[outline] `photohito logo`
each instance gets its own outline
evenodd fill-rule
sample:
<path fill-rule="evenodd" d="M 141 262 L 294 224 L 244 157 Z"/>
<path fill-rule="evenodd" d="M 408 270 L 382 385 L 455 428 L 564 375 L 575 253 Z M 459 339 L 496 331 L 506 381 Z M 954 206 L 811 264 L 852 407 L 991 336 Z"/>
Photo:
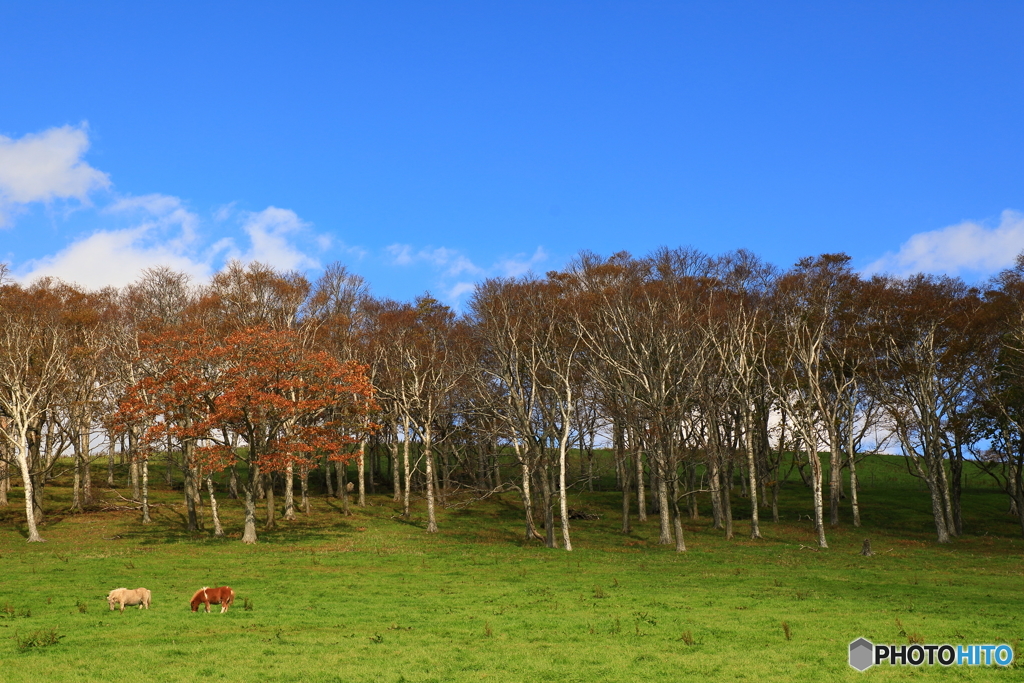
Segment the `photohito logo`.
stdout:
<path fill-rule="evenodd" d="M 910 665 L 915 666 L 940 664 L 947 667 L 953 665 L 986 666 L 994 665 L 1009 666 L 1014 660 L 1014 650 L 1007 644 L 963 645 L 954 646 L 947 644 L 938 645 L 922 644 L 900 645 L 876 645 L 864 638 L 859 638 L 849 644 L 849 665 L 862 672 L 874 665 L 885 663 L 892 665 Z"/>

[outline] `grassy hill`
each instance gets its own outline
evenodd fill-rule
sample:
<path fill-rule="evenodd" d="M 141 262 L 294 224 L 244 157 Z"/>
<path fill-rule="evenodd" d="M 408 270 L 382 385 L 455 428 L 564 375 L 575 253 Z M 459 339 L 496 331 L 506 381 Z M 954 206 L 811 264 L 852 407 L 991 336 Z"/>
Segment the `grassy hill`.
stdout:
<path fill-rule="evenodd" d="M 573 492 L 571 505 L 601 515 L 599 520 L 574 522 L 572 554 L 524 541 L 521 506 L 515 492 L 459 503 L 439 513 L 440 534 L 426 535 L 423 501 L 407 522 L 389 495 L 370 496 L 370 505 L 345 518 L 339 501 L 316 496 L 313 513 L 260 534 L 260 545 L 242 546 L 240 503 L 220 497 L 228 539 L 185 533 L 180 494 L 155 481 L 153 523 L 143 527 L 134 511 L 101 510 L 66 515 L 70 493 L 61 479 L 47 487 L 46 544 L 25 544 L 19 488 L 0 517 L 0 671 L 5 681 L 427 681 L 848 680 L 895 680 L 921 676 L 975 680 L 1017 680 L 1021 668 L 969 667 L 877 667 L 862 675 L 847 666 L 847 644 L 861 635 L 877 643 L 1010 643 L 1021 653 L 1024 544 L 1003 494 L 969 464 L 963 499 L 966 534 L 948 546 L 935 545 L 927 493 L 895 456 L 871 456 L 860 467 L 863 528 L 853 529 L 845 506 L 842 526 L 828 529 L 829 550 L 815 550 L 809 493 L 793 477 L 783 486 L 780 523 L 762 522 L 763 541 L 746 540 L 746 502 L 734 493 L 737 538 L 729 542 L 710 526 L 710 505 L 703 500 L 700 520 L 686 520 L 687 554 L 659 545 L 656 517 L 624 537 L 619 531 L 619 494 L 613 491 Z M 226 584 L 235 588 L 239 599 L 228 614 L 191 614 L 187 601 L 198 587 Z M 148 587 L 154 594 L 150 611 L 108 612 L 104 595 L 117 586 Z M 872 539 L 875 557 L 858 555 L 865 537 Z M 115 494 L 99 487 L 100 497 L 114 504 Z"/>

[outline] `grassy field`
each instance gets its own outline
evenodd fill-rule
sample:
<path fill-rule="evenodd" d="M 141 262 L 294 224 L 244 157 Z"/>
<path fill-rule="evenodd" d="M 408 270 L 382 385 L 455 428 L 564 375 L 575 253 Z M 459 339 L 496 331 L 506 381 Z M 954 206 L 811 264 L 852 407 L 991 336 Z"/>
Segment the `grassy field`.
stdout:
<path fill-rule="evenodd" d="M 848 522 L 828 532 L 830 550 L 813 551 L 813 527 L 806 519 L 810 496 L 795 482 L 782 492 L 783 521 L 762 523 L 764 541 L 746 541 L 745 501 L 736 502 L 737 540 L 725 541 L 706 517 L 686 524 L 688 553 L 657 545 L 657 518 L 622 536 L 616 492 L 573 493 L 573 505 L 602 515 L 600 520 L 575 522 L 572 554 L 523 542 L 519 498 L 512 493 L 439 513 L 440 534 L 427 536 L 422 500 L 408 523 L 388 495 L 370 497 L 371 505 L 344 518 L 338 501 L 315 498 L 313 514 L 261 534 L 261 543 L 251 548 L 239 543 L 240 505 L 222 499 L 228 540 L 184 533 L 179 492 L 155 490 L 154 523 L 143 528 L 132 511 L 67 515 L 68 489 L 49 486 L 45 544 L 25 544 L 20 493 L 0 514 L 0 672 L 3 681 L 443 681 L 836 680 L 937 678 L 1020 681 L 1022 667 L 874 667 L 862 675 L 847 666 L 847 644 L 861 635 L 877 643 L 1013 643 L 1024 637 L 1024 543 L 1007 509 L 1007 498 L 973 473 L 963 497 L 967 534 L 944 548 L 935 545 L 926 492 L 906 476 L 898 458 L 878 456 L 862 467 L 864 528 L 854 531 Z M 226 584 L 235 588 L 239 599 L 228 614 L 191 614 L 187 602 L 197 587 Z M 117 586 L 146 586 L 154 595 L 150 611 L 108 612 L 104 595 Z M 871 537 L 876 557 L 858 555 L 864 537 Z"/>

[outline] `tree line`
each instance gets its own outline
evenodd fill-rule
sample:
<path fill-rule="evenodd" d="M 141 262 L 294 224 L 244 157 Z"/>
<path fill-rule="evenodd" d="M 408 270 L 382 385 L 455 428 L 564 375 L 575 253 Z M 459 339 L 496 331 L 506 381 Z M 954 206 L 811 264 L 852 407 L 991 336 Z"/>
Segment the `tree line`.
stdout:
<path fill-rule="evenodd" d="M 350 489 L 364 506 L 367 488 L 387 483 L 408 518 L 413 494 L 426 498 L 427 532 L 437 532 L 436 509 L 468 491 L 478 498 L 514 489 L 522 502 L 525 538 L 572 550 L 568 491 L 594 485 L 594 444 L 610 445 L 622 502 L 622 531 L 656 513 L 662 542 L 685 551 L 682 516 L 698 517 L 700 500 L 710 500 L 714 528 L 732 538 L 735 491 L 749 500 L 749 536 L 759 538 L 762 515 L 778 521 L 780 489 L 787 464 L 810 490 L 818 545 L 827 548 L 826 531 L 846 515 L 859 527 L 857 462 L 883 447 L 905 455 L 908 472 L 926 484 L 939 543 L 963 533 L 960 498 L 965 458 L 972 460 L 1000 484 L 1024 531 L 1024 256 L 982 286 L 931 275 L 862 277 L 844 254 L 823 254 L 782 271 L 745 250 L 714 257 L 688 248 L 660 249 L 644 257 L 581 253 L 560 272 L 481 281 L 461 314 L 428 295 L 404 302 L 373 297 L 363 279 L 334 263 L 316 280 L 260 264 L 231 262 L 204 285 L 168 268 L 149 269 L 129 286 L 92 291 L 48 277 L 24 286 L 0 275 L 0 506 L 17 477 L 24 487 L 28 541 L 38 541 L 46 484 L 69 468 L 73 478 L 73 511 L 95 504 L 90 464 L 105 457 L 112 487 L 116 457 L 127 461 L 131 500 L 147 524 L 149 464 L 156 457 L 182 472 L 188 529 L 198 529 L 204 483 L 216 535 L 224 535 L 217 511 L 215 473 L 244 507 L 243 542 L 256 543 L 256 501 L 266 501 L 266 528 L 309 509 L 310 478 L 348 505 Z M 350 462 L 356 464 L 355 482 L 347 482 Z"/>

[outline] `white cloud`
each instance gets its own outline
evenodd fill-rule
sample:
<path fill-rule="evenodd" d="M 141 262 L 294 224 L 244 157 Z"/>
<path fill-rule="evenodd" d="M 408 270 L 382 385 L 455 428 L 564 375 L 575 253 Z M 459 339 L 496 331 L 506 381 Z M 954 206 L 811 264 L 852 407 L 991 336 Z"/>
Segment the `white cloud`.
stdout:
<path fill-rule="evenodd" d="M 28 261 L 14 271 L 19 280 L 28 282 L 43 276 L 52 276 L 90 288 L 125 285 L 135 280 L 144 269 L 163 265 L 187 273 L 197 281 L 208 280 L 223 261 L 233 258 L 244 262 L 259 261 L 282 270 L 313 268 L 318 266 L 316 259 L 302 251 L 295 243 L 295 238 L 306 236 L 309 226 L 292 211 L 271 207 L 259 212 L 245 214 L 240 228 L 248 239 L 249 249 L 241 250 L 233 237 L 223 237 L 210 244 L 202 228 L 203 221 L 177 197 L 154 195 L 119 198 L 103 210 L 104 215 L 129 218 L 134 225 L 121 229 L 98 230 L 74 242 L 55 254 Z M 322 243 L 313 235 L 314 243 Z"/>
<path fill-rule="evenodd" d="M 549 255 L 542 247 L 538 247 L 532 255 L 519 254 L 498 260 L 488 267 L 478 266 L 460 250 L 444 247 L 429 247 L 417 249 L 408 244 L 396 243 L 385 248 L 392 265 L 405 267 L 423 263 L 437 271 L 438 279 L 437 288 L 445 293 L 446 302 L 457 305 L 461 299 L 475 289 L 475 283 L 464 279 L 467 275 L 478 280 L 493 276 L 516 277 L 527 273 L 535 266 L 547 260 Z M 455 283 L 450 281 L 459 278 Z"/>
<path fill-rule="evenodd" d="M 301 220 L 295 212 L 287 209 L 280 209 L 272 206 L 259 212 L 247 214 L 241 227 L 248 236 L 251 243 L 250 249 L 245 252 L 232 251 L 230 256 L 243 262 L 258 261 L 282 270 L 298 270 L 319 267 L 316 259 L 304 253 L 291 243 L 290 239 L 308 232 L 309 224 Z"/>
<path fill-rule="evenodd" d="M 411 245 L 405 244 L 396 244 L 386 246 L 385 250 L 392 258 L 393 265 L 408 265 L 413 262 Z"/>
<path fill-rule="evenodd" d="M 179 249 L 189 247 L 198 237 L 199 217 L 187 209 L 179 198 L 160 194 L 152 194 L 139 197 L 121 197 L 103 210 L 107 214 L 142 214 L 144 227 L 151 228 L 179 228 L 181 234 L 171 246 Z"/>
<path fill-rule="evenodd" d="M 87 204 L 89 192 L 110 187 L 110 177 L 81 160 L 90 145 L 85 124 L 78 126 L 65 126 L 13 139 L 0 135 L 0 228 L 9 222 L 8 216 L 21 205 L 37 202 L 51 202 L 58 199 L 74 199 Z"/>
<path fill-rule="evenodd" d="M 525 259 L 522 254 L 498 262 L 497 268 L 504 277 L 518 277 L 523 275 L 532 270 L 534 266 L 540 264 L 548 259 L 548 254 L 542 247 L 538 246 L 531 258 Z"/>
<path fill-rule="evenodd" d="M 22 281 L 31 281 L 43 276 L 53 276 L 89 288 L 99 288 L 110 285 L 123 286 L 137 279 L 143 269 L 158 266 L 165 266 L 188 273 L 197 279 L 207 279 L 210 275 L 209 263 L 201 263 L 161 245 L 147 245 L 147 230 L 141 227 L 114 231 L 100 231 L 72 244 L 56 254 L 29 262 L 19 274 Z"/>
<path fill-rule="evenodd" d="M 386 252 L 391 256 L 393 265 L 411 265 L 415 263 L 425 263 L 443 271 L 445 275 L 453 277 L 465 273 L 476 275 L 484 274 L 485 270 L 477 266 L 459 250 L 444 247 L 430 248 L 424 248 L 414 252 L 412 245 L 395 243 L 385 248 Z"/>
<path fill-rule="evenodd" d="M 91 288 L 113 285 L 122 286 L 135 280 L 143 269 L 161 265 L 185 272 L 198 281 L 208 280 L 222 261 L 232 257 L 245 263 L 258 261 L 282 270 L 299 270 L 318 266 L 317 261 L 294 244 L 294 238 L 307 234 L 309 226 L 292 211 L 271 207 L 259 212 L 245 214 L 240 228 L 248 238 L 249 248 L 243 251 L 232 237 L 223 237 L 210 245 L 202 233 L 200 217 L 186 208 L 179 198 L 163 195 L 120 198 L 102 211 L 107 215 L 126 216 L 134 220 L 134 226 L 125 229 L 99 230 L 71 244 L 56 254 L 29 261 L 15 271 L 19 279 L 27 282 L 43 276 L 53 276 Z"/>
<path fill-rule="evenodd" d="M 885 272 L 901 275 L 906 275 L 920 272 L 956 275 L 964 271 L 980 273 L 990 273 L 1011 265 L 1016 255 L 1024 250 L 1024 214 L 1009 209 L 1002 212 L 999 224 L 993 228 L 974 221 L 967 221 L 938 230 L 915 234 L 894 253 L 889 252 L 865 268 L 864 273 L 871 274 Z"/>
<path fill-rule="evenodd" d="M 450 300 L 457 300 L 469 293 L 473 292 L 476 286 L 475 283 L 469 282 L 458 282 L 448 290 L 447 297 Z"/>
<path fill-rule="evenodd" d="M 347 246 L 342 247 L 345 253 L 346 253 L 358 260 L 363 259 L 370 254 L 365 248 L 358 246 Z"/>
<path fill-rule="evenodd" d="M 164 265 L 187 273 L 198 281 L 206 280 L 229 257 L 247 263 L 256 260 L 282 270 L 301 270 L 320 267 L 313 254 L 338 250 L 362 259 L 367 253 L 362 247 L 346 245 L 329 234 L 318 234 L 293 211 L 271 206 L 259 212 L 241 212 L 233 201 L 216 207 L 202 219 L 178 197 L 156 194 L 134 197 L 109 193 L 100 208 L 86 216 L 98 228 L 74 240 L 55 253 L 20 262 L 12 271 L 23 282 L 50 275 L 91 288 L 129 284 L 146 268 Z M 91 192 L 112 187 L 108 175 L 88 165 L 82 158 L 89 146 L 88 128 L 84 125 L 55 128 L 13 139 L 0 136 L 0 228 L 26 204 L 71 199 L 88 206 Z M 458 258 L 446 256 L 442 251 L 432 257 L 435 261 L 451 258 L 455 268 Z"/>
<path fill-rule="evenodd" d="M 56 254 L 29 261 L 16 271 L 19 279 L 27 282 L 43 276 L 52 276 L 90 288 L 125 285 L 137 279 L 143 269 L 158 266 L 167 266 L 187 273 L 197 280 L 210 278 L 213 258 L 224 249 L 205 249 L 203 257 L 198 257 L 201 245 L 198 233 L 198 216 L 185 208 L 179 198 L 162 195 L 121 198 L 105 209 L 104 213 L 138 217 L 139 222 L 129 229 L 99 230 L 71 244 Z"/>
<path fill-rule="evenodd" d="M 466 256 L 456 250 L 442 247 L 421 252 L 424 259 L 436 267 L 444 269 L 445 275 L 454 277 L 464 273 L 473 274 L 483 274 L 484 270 L 477 266 Z"/>
<path fill-rule="evenodd" d="M 230 202 L 215 209 L 213 217 L 216 222 L 224 222 L 234 215 L 236 208 L 236 202 Z"/>

